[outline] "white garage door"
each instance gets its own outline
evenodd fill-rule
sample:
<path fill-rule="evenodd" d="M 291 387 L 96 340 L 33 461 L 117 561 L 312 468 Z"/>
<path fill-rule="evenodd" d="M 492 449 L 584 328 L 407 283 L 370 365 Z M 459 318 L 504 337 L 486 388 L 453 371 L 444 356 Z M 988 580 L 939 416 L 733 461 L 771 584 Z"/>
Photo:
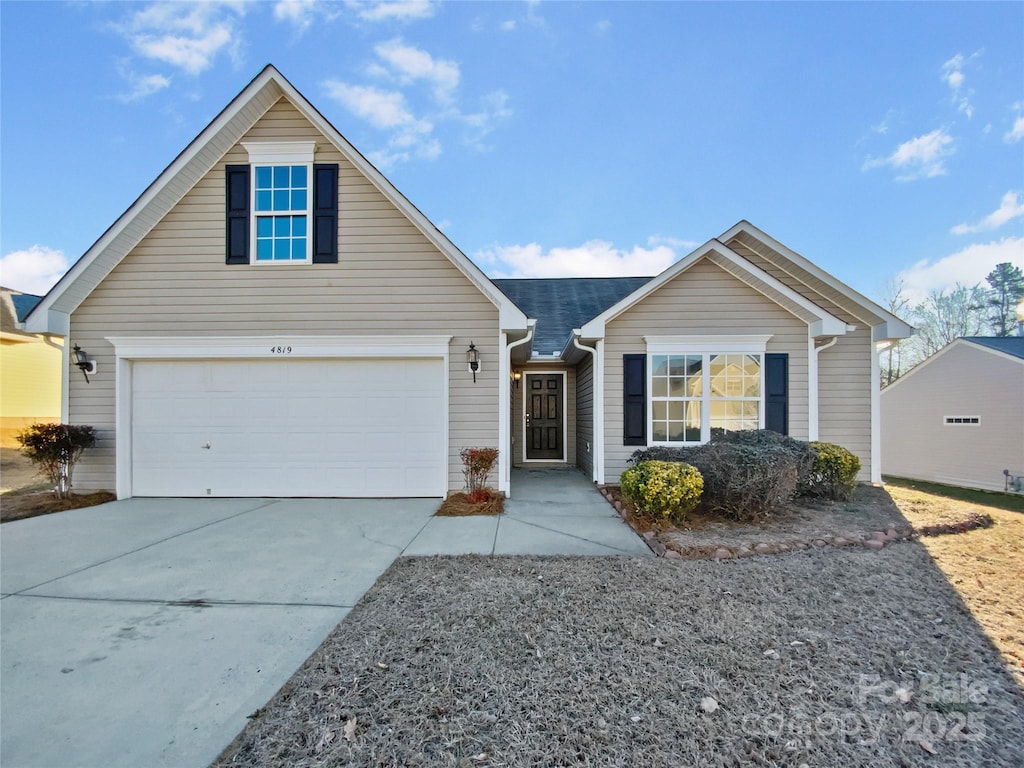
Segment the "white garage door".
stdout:
<path fill-rule="evenodd" d="M 441 496 L 446 492 L 445 379 L 441 359 L 279 360 L 139 361 L 132 365 L 132 494 L 138 496 L 316 496 L 352 497 Z"/>

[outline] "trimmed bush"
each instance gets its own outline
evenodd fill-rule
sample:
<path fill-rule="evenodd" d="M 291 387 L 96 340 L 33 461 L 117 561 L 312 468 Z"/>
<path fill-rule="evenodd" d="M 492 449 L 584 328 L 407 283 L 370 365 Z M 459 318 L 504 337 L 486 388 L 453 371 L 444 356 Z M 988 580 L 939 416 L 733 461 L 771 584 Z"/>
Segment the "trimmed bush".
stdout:
<path fill-rule="evenodd" d="M 620 482 L 623 493 L 633 502 L 639 514 L 647 516 L 681 520 L 699 504 L 703 487 L 703 482 L 700 472 L 690 464 L 661 461 L 642 461 L 622 473 Z"/>
<path fill-rule="evenodd" d="M 687 458 L 695 446 L 681 446 L 677 447 L 669 446 L 655 446 L 636 450 L 627 461 L 628 465 L 635 466 L 641 462 L 650 461 L 681 462 L 688 462 Z"/>
<path fill-rule="evenodd" d="M 54 492 L 58 498 L 68 498 L 71 493 L 73 469 L 84 450 L 94 445 L 97 438 L 93 426 L 44 423 L 36 423 L 16 435 L 16 439 L 22 446 L 21 451 L 53 485 Z"/>
<path fill-rule="evenodd" d="M 811 479 L 812 470 L 817 455 L 809 443 L 786 436 L 772 430 L 745 430 L 724 432 L 711 438 L 711 442 L 716 444 L 727 443 L 751 446 L 770 452 L 778 452 L 792 459 L 797 476 L 798 489 L 807 485 Z"/>
<path fill-rule="evenodd" d="M 797 464 L 790 455 L 777 449 L 740 443 L 712 442 L 694 449 L 690 461 L 701 473 L 704 479 L 703 509 L 739 521 L 760 521 L 788 503 L 794 497 L 797 487 Z"/>
<path fill-rule="evenodd" d="M 846 501 L 851 498 L 856 487 L 856 478 L 861 468 L 860 459 L 844 447 L 831 443 L 814 441 L 809 444 L 815 456 L 809 477 L 801 485 L 801 494 Z"/>
<path fill-rule="evenodd" d="M 487 486 L 487 479 L 494 465 L 498 458 L 499 452 L 496 448 L 483 447 L 481 448 L 465 448 L 460 451 L 460 456 L 464 465 L 463 475 L 466 481 L 466 492 L 470 500 L 475 503 L 481 503 L 490 499 L 491 495 Z"/>

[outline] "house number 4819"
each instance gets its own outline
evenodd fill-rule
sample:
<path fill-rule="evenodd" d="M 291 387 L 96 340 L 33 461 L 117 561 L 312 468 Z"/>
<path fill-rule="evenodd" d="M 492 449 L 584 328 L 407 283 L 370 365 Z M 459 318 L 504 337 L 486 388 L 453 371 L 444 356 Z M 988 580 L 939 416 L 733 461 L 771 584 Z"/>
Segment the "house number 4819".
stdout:
<path fill-rule="evenodd" d="M 292 354 L 292 346 L 274 346 L 270 348 L 271 354 Z"/>

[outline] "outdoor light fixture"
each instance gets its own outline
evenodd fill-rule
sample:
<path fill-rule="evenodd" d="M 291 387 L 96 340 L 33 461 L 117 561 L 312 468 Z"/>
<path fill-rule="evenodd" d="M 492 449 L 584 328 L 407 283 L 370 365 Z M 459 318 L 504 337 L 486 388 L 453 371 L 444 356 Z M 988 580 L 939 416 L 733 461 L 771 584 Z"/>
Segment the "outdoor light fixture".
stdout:
<path fill-rule="evenodd" d="M 480 355 L 473 342 L 471 342 L 467 351 L 468 370 L 472 372 L 474 384 L 476 381 L 476 375 L 480 368 Z"/>
<path fill-rule="evenodd" d="M 87 353 L 76 344 L 73 348 L 73 352 L 75 364 L 82 372 L 88 384 L 89 380 L 88 375 L 97 373 L 97 367 L 95 359 L 90 358 Z"/>
<path fill-rule="evenodd" d="M 512 371 L 510 375 L 511 378 L 515 384 L 517 390 L 522 377 L 522 371 Z"/>

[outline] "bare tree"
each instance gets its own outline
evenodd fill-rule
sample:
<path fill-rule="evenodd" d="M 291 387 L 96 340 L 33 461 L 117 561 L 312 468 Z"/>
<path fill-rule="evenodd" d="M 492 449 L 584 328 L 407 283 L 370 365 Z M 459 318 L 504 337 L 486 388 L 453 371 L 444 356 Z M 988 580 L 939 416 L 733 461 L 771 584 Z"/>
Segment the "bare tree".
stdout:
<path fill-rule="evenodd" d="M 925 301 L 913 308 L 912 317 L 917 329 L 912 345 L 920 361 L 938 351 L 958 337 L 983 335 L 987 330 L 988 322 L 985 311 L 988 306 L 986 292 L 980 284 L 970 287 L 957 283 L 951 290 L 932 292 Z"/>
<path fill-rule="evenodd" d="M 880 353 L 880 366 L 881 386 L 886 387 L 902 375 L 907 340 L 892 341 L 889 346 Z M 910 298 L 905 291 L 905 285 L 902 277 L 896 276 L 888 280 L 884 289 L 883 304 L 891 313 L 899 317 L 907 317 L 911 314 Z"/>

